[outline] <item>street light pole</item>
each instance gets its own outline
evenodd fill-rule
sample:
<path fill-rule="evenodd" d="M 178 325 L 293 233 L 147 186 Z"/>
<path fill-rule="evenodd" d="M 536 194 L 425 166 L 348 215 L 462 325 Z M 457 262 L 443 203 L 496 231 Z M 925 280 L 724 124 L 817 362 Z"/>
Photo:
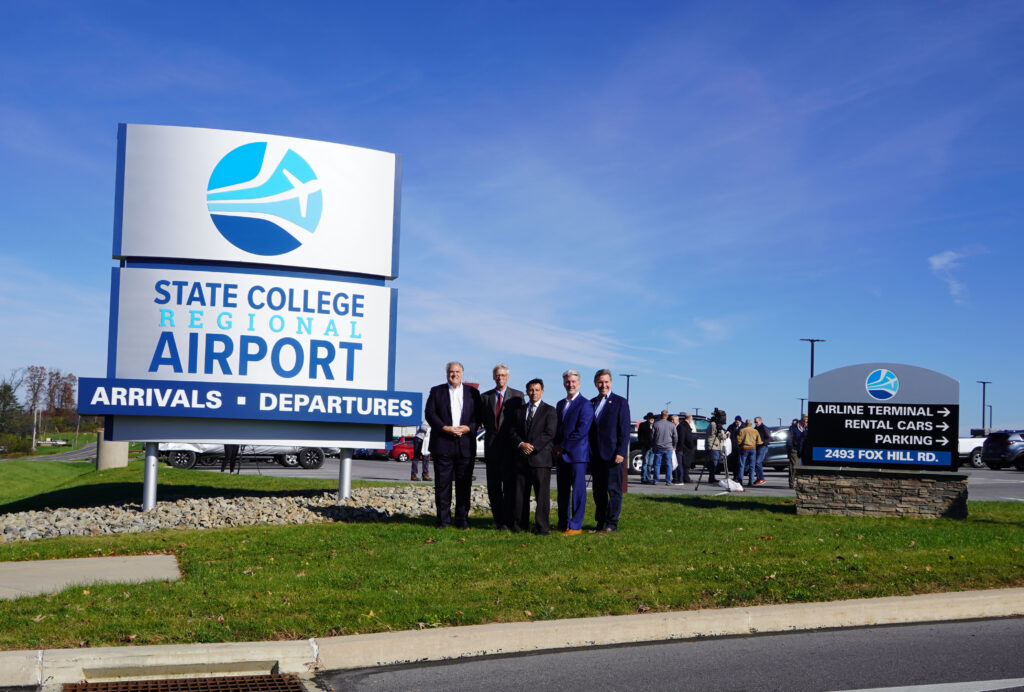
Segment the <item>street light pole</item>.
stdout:
<path fill-rule="evenodd" d="M 637 376 L 634 374 L 619 374 L 627 379 L 627 390 L 626 398 L 628 403 L 630 396 L 630 384 L 631 378 Z"/>
<path fill-rule="evenodd" d="M 987 384 L 991 384 L 991 381 L 976 381 L 982 385 L 983 390 L 982 399 L 982 428 L 985 428 L 986 400 L 986 396 Z"/>
<path fill-rule="evenodd" d="M 801 338 L 800 341 L 806 341 L 810 343 L 810 377 L 814 378 L 814 357 L 815 343 L 825 341 L 825 339 L 809 338 Z"/>
<path fill-rule="evenodd" d="M 804 414 L 804 402 L 808 400 L 806 398 L 798 397 L 801 403 L 800 414 L 802 418 Z"/>
<path fill-rule="evenodd" d="M 987 405 L 988 413 L 988 426 L 987 430 L 990 431 L 992 430 L 992 405 Z"/>
<path fill-rule="evenodd" d="M 699 415 L 699 413 L 700 407 L 695 407 L 694 411 L 694 415 Z"/>

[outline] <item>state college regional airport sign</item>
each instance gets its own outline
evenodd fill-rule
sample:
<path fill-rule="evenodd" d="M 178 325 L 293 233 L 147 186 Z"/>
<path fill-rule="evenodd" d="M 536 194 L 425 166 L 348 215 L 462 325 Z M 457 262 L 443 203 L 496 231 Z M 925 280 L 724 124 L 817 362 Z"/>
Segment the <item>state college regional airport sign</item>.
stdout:
<path fill-rule="evenodd" d="M 338 144 L 260 134 L 193 128 L 122 124 L 119 128 L 113 255 L 122 265 L 112 270 L 107 377 L 80 379 L 79 412 L 107 416 L 107 439 L 182 440 L 279 440 L 384 442 L 390 426 L 419 424 L 421 394 L 394 390 L 397 291 L 385 283 L 397 275 L 400 161 L 396 155 Z"/>
<path fill-rule="evenodd" d="M 843 465 L 952 470 L 957 460 L 959 417 L 959 382 L 940 373 L 909 365 L 875 363 L 843 367 L 811 378 L 809 389 L 809 442 L 812 452 L 805 464 L 822 465 Z"/>

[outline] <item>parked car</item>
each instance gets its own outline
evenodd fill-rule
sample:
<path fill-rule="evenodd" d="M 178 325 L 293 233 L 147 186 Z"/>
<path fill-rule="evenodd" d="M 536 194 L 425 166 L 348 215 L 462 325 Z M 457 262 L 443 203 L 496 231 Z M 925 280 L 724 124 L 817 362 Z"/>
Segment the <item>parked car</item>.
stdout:
<path fill-rule="evenodd" d="M 391 449 L 388 453 L 388 458 L 401 462 L 406 462 L 413 458 L 415 449 L 413 441 L 414 437 L 403 437 L 396 438 Z"/>
<path fill-rule="evenodd" d="M 308 469 L 317 469 L 323 466 L 326 454 L 337 455 L 340 450 L 336 448 L 305 447 L 282 445 L 239 445 L 239 459 L 261 462 L 275 462 L 286 467 L 300 467 Z M 217 464 L 224 455 L 224 448 L 223 444 L 201 443 L 161 443 L 158 448 L 159 452 L 167 458 L 168 464 L 176 468 L 189 469 L 198 465 L 211 466 Z"/>
<path fill-rule="evenodd" d="M 1012 465 L 1018 470 L 1024 470 L 1024 430 L 1005 430 L 991 433 L 986 439 L 982 447 L 981 458 L 984 464 L 990 468 L 997 470 Z"/>
<path fill-rule="evenodd" d="M 788 453 L 787 446 L 789 438 L 789 427 L 776 427 L 770 429 L 770 436 L 768 450 L 763 465 L 765 468 L 770 467 L 776 470 L 788 470 Z"/>
<path fill-rule="evenodd" d="M 970 429 L 970 437 L 958 438 L 958 452 L 961 463 L 968 463 L 975 468 L 983 468 L 985 465 L 981 457 L 983 443 L 986 438 L 986 431 L 982 429 Z"/>

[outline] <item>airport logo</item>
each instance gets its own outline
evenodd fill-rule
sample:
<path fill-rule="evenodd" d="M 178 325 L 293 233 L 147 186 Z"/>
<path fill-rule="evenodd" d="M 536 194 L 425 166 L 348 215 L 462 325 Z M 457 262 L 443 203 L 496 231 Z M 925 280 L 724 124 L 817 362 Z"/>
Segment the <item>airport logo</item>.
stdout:
<path fill-rule="evenodd" d="M 238 147 L 227 153 L 214 168 L 208 184 L 207 199 L 209 211 L 214 224 L 223 237 L 240 250 L 261 256 L 282 255 L 298 248 L 313 235 L 321 219 L 323 200 L 320 182 L 311 166 L 295 151 L 266 142 L 253 142 Z"/>
<path fill-rule="evenodd" d="M 867 393 L 872 397 L 879 400 L 885 400 L 890 399 L 895 396 L 899 388 L 899 380 L 893 372 L 887 369 L 877 369 L 870 373 L 866 379 L 865 386 Z"/>

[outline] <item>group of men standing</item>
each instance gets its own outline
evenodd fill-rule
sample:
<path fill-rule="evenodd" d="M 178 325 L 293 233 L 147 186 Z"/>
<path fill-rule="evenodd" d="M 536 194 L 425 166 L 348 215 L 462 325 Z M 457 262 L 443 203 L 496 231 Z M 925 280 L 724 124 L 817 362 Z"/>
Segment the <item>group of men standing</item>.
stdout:
<path fill-rule="evenodd" d="M 480 395 L 476 388 L 462 385 L 463 366 L 455 361 L 446 365 L 447 382 L 430 389 L 424 415 L 432 430 L 429 449 L 434 461 L 437 526 L 467 528 L 477 431 L 482 426 L 486 432 L 485 457 L 488 495 L 496 528 L 516 532 L 529 529 L 530 491 L 536 497 L 535 530 L 541 534 L 549 534 L 551 469 L 556 472 L 559 531 L 566 535 L 580 535 L 586 506 L 586 473 L 591 472 L 597 531 L 616 532 L 621 508 L 622 484 L 630 437 L 630 414 L 627 400 L 611 392 L 611 372 L 603 368 L 593 378 L 598 395 L 589 400 L 580 393 L 580 374 L 575 370 L 566 370 L 562 376 L 566 396 L 553 407 L 543 401 L 544 383 L 539 377 L 528 381 L 525 393 L 508 386 L 509 369 L 501 362 L 492 369 L 495 387 Z M 455 489 L 455 510 L 452 516 L 452 485 Z"/>
<path fill-rule="evenodd" d="M 666 485 L 691 483 L 690 471 L 694 465 L 697 442 L 697 432 L 692 415 L 687 413 L 682 416 L 670 415 L 667 410 L 663 410 L 658 419 L 649 411 L 638 427 L 638 441 L 643 451 L 643 464 L 641 468 L 641 484 L 658 484 L 662 467 L 665 469 L 663 478 Z"/>

